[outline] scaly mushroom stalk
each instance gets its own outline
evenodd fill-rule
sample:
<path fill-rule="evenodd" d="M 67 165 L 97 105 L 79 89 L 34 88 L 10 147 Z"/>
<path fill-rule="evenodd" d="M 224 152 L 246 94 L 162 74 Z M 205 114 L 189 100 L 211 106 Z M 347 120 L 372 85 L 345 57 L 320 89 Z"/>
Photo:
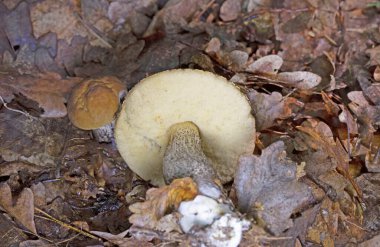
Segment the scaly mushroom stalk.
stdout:
<path fill-rule="evenodd" d="M 174 179 L 187 177 L 191 177 L 195 180 L 213 180 L 217 178 L 216 172 L 214 170 L 211 161 L 203 152 L 201 144 L 201 139 L 198 127 L 192 122 L 188 121 L 186 122 L 178 123 L 171 126 L 168 131 L 169 142 L 164 155 L 163 162 L 163 170 L 164 178 L 166 183 L 171 183 Z"/>

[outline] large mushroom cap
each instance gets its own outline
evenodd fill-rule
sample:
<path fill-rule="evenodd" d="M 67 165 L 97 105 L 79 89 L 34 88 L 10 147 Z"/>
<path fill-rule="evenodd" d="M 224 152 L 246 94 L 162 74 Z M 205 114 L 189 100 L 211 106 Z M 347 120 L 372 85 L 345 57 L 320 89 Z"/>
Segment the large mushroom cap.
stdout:
<path fill-rule="evenodd" d="M 161 72 L 144 79 L 135 86 L 127 95 L 116 123 L 115 132 L 115 138 L 119 152 L 132 170 L 141 177 L 155 185 L 164 185 L 162 168 L 163 158 L 168 141 L 168 129 L 174 124 L 187 121 L 191 121 L 199 127 L 201 134 L 203 151 L 212 161 L 215 170 L 223 182 L 229 182 L 233 177 L 239 156 L 246 153 L 252 153 L 255 145 L 255 123 L 254 118 L 251 114 L 251 108 L 245 96 L 239 89 L 222 77 L 209 72 L 187 69 L 180 69 Z"/>
<path fill-rule="evenodd" d="M 124 91 L 124 85 L 116 77 L 106 76 L 98 79 L 89 79 L 84 81 L 74 88 L 68 101 L 68 115 L 70 120 L 76 127 L 87 130 L 96 129 L 105 125 L 113 121 L 114 116 L 118 109 L 119 105 L 119 94 Z"/>

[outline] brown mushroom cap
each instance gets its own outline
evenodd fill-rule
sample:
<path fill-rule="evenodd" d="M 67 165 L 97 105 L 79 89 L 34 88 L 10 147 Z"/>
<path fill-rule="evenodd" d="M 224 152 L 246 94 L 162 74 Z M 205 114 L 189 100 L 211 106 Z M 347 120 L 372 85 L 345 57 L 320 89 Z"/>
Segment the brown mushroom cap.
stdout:
<path fill-rule="evenodd" d="M 124 86 L 121 81 L 115 77 L 107 76 L 97 79 L 90 79 L 84 81 L 74 88 L 68 101 L 68 116 L 71 122 L 78 128 L 87 130 L 96 129 L 112 122 L 114 116 L 118 109 L 119 103 L 119 94 L 124 91 Z"/>
<path fill-rule="evenodd" d="M 164 180 L 162 167 L 164 154 L 169 141 L 168 129 L 174 124 L 188 121 L 192 121 L 199 128 L 202 141 L 202 148 L 207 157 L 211 160 L 215 170 L 222 182 L 229 182 L 234 176 L 238 158 L 241 154 L 252 153 L 255 145 L 255 123 L 254 118 L 251 114 L 251 108 L 246 96 L 239 89 L 222 77 L 209 72 L 187 69 L 179 69 L 161 72 L 144 79 L 135 86 L 127 95 L 115 125 L 115 138 L 119 152 L 132 170 L 141 177 L 155 185 L 164 185 Z"/>

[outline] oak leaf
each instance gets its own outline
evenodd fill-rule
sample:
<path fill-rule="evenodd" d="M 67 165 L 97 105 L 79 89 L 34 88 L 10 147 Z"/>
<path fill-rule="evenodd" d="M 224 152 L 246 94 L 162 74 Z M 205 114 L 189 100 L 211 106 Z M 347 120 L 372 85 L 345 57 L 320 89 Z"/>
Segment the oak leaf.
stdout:
<path fill-rule="evenodd" d="M 138 227 L 156 228 L 160 219 L 171 209 L 177 209 L 179 205 L 182 201 L 189 200 L 193 199 L 197 194 L 197 188 L 195 182 L 191 178 L 175 179 L 171 184 L 163 187 L 157 188 L 152 188 L 147 191 L 146 197 L 146 201 L 138 203 L 132 204 L 129 208 L 133 214 L 129 219 L 130 223 Z"/>
<path fill-rule="evenodd" d="M 32 190 L 28 188 L 26 188 L 22 191 L 17 199 L 14 204 L 14 199 L 12 195 L 11 189 L 7 183 L 2 183 L 0 186 L 0 206 L 4 208 L 7 213 L 16 219 L 25 227 L 30 231 L 37 234 L 35 225 L 34 220 L 34 196 Z"/>

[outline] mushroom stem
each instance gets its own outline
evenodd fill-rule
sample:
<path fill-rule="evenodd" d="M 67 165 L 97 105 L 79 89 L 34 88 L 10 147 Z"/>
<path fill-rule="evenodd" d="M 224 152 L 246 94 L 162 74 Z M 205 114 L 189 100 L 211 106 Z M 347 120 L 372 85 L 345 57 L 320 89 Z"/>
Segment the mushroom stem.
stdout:
<path fill-rule="evenodd" d="M 163 162 L 163 170 L 164 178 L 166 183 L 171 183 L 174 179 L 186 177 L 190 177 L 197 181 L 201 180 L 204 181 L 214 181 L 217 177 L 216 173 L 209 158 L 204 153 L 202 149 L 202 144 L 199 129 L 193 122 L 188 121 L 174 124 L 168 129 L 169 142 L 164 155 Z"/>
<path fill-rule="evenodd" d="M 97 142 L 102 143 L 111 143 L 113 138 L 113 132 L 114 126 L 113 122 L 93 130 L 92 131 L 92 132 Z"/>

